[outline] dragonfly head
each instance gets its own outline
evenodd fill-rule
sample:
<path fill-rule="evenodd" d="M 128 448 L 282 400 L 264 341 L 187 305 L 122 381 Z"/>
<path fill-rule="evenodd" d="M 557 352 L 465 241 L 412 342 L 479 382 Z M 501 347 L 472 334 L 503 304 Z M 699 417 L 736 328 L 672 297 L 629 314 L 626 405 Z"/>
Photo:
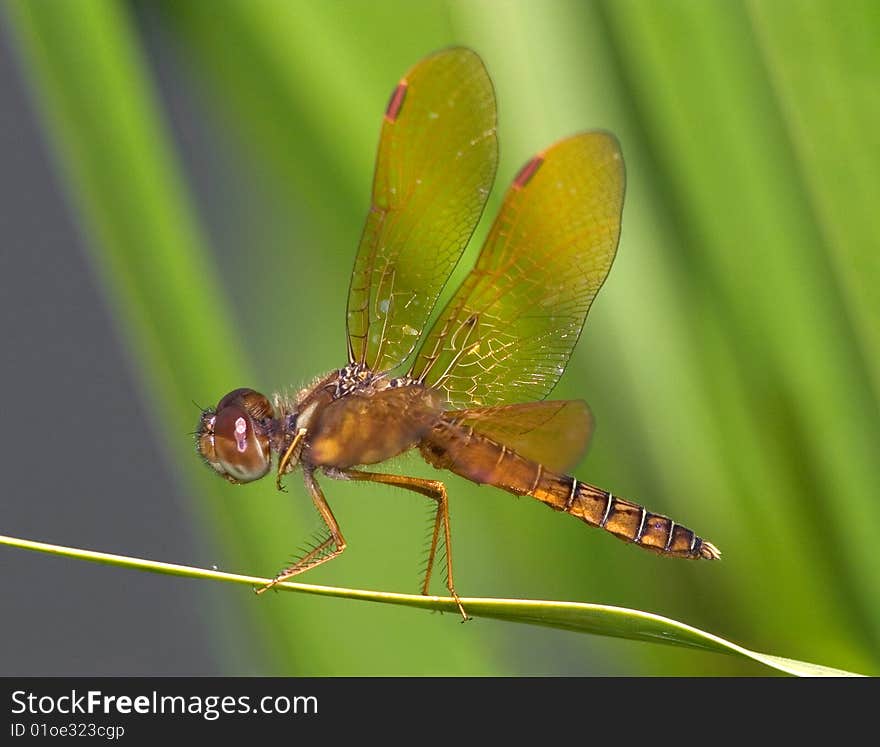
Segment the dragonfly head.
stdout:
<path fill-rule="evenodd" d="M 251 389 L 242 388 L 233 391 L 222 398 L 215 409 L 209 409 L 202 412 L 197 433 L 197 450 L 204 460 L 218 473 L 232 483 L 247 483 L 263 477 L 271 468 L 271 454 L 269 430 L 274 414 L 273 408 L 265 396 Z"/>

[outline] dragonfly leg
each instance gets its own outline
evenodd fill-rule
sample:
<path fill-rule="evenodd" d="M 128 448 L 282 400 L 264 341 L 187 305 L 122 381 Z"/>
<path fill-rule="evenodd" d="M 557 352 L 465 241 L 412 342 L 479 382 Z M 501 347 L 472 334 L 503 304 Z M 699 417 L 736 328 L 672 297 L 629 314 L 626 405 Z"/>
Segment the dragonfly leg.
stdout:
<path fill-rule="evenodd" d="M 407 489 L 428 497 L 437 502 L 437 509 L 425 576 L 421 591 L 425 595 L 429 595 L 429 587 L 441 529 L 443 530 L 446 549 L 447 587 L 459 610 L 464 621 L 469 619 L 454 587 L 452 563 L 451 536 L 447 493 L 444 483 L 434 480 L 348 469 L 325 469 L 326 474 L 332 478 L 375 482 Z"/>
<path fill-rule="evenodd" d="M 346 543 L 342 535 L 337 522 L 311 470 L 303 472 L 304 480 L 307 488 L 320 515 L 326 526 L 328 533 L 325 539 L 316 545 L 308 552 L 291 565 L 283 570 L 267 584 L 255 590 L 257 594 L 261 594 L 279 583 L 328 561 L 342 553 L 346 547 Z"/>
<path fill-rule="evenodd" d="M 301 443 L 307 432 L 306 428 L 300 428 L 288 448 L 279 460 L 276 477 L 276 488 L 280 491 L 286 491 L 282 484 L 282 478 L 288 467 L 292 459 L 296 449 Z"/>

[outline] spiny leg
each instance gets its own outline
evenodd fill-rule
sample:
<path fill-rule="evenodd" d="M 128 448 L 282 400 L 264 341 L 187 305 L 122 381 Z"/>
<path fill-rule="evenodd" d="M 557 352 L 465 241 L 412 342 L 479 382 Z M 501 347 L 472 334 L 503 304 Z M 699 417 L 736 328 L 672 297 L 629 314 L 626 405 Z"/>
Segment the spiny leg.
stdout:
<path fill-rule="evenodd" d="M 377 473 L 347 469 L 324 469 L 327 475 L 334 478 L 376 482 L 390 485 L 414 491 L 435 500 L 438 504 L 424 582 L 421 593 L 427 596 L 438 543 L 440 527 L 443 527 L 446 550 L 447 580 L 447 587 L 465 621 L 469 619 L 454 588 L 452 564 L 451 535 L 448 506 L 448 496 L 443 482 L 406 476 Z"/>
<path fill-rule="evenodd" d="M 343 536 L 328 504 L 311 470 L 304 470 L 303 475 L 306 486 L 321 517 L 324 522 L 329 533 L 328 537 L 316 545 L 301 558 L 275 576 L 273 580 L 264 586 L 255 590 L 259 595 L 279 583 L 328 561 L 342 553 L 346 546 Z"/>
<path fill-rule="evenodd" d="M 429 594 L 430 581 L 437 550 L 440 528 L 444 522 L 441 513 L 441 505 L 438 501 L 438 507 L 435 514 L 429 551 L 425 569 L 425 577 L 422 586 L 421 592 L 424 596 Z M 451 565 L 449 544 L 450 536 L 448 529 L 449 524 L 448 519 L 448 506 L 445 513 L 446 519 L 445 524 L 447 528 L 444 538 L 446 545 L 447 569 L 447 582 L 451 584 Z M 456 596 L 453 590 L 453 596 Z"/>
<path fill-rule="evenodd" d="M 291 443 L 288 447 L 283 455 L 279 460 L 276 477 L 276 488 L 280 491 L 286 491 L 282 484 L 282 478 L 292 458 L 295 451 L 307 433 L 306 428 L 300 428 Z"/>

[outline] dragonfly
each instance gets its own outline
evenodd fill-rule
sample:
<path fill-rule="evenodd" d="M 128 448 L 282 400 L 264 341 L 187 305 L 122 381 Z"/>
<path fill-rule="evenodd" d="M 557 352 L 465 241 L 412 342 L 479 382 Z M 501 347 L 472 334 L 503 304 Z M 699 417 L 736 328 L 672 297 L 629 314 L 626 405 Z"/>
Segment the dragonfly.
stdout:
<path fill-rule="evenodd" d="M 492 83 L 482 59 L 469 48 L 453 47 L 434 53 L 413 66 L 394 88 L 384 114 L 370 205 L 351 275 L 347 307 L 347 362 L 291 396 L 276 394 L 270 399 L 251 388 L 236 388 L 202 413 L 196 435 L 197 450 L 207 464 L 232 484 L 250 483 L 268 474 L 277 455 L 276 486 L 297 467 L 324 525 L 316 541 L 259 592 L 335 558 L 347 544 L 316 477 L 377 483 L 413 491 L 433 501 L 436 509 L 422 590 L 427 595 L 440 543 L 445 547 L 446 585 L 464 620 L 468 618 L 454 584 L 448 491 L 443 481 L 363 469 L 414 449 L 435 468 L 539 502 L 661 556 L 689 559 L 719 559 L 719 549 L 685 526 L 568 474 L 581 460 L 593 430 L 593 416 L 584 400 L 546 400 L 565 370 L 595 296 L 606 279 L 618 248 L 625 184 L 624 164 L 618 140 L 607 131 L 585 131 L 557 142 L 528 160 L 515 176 L 472 269 L 425 333 L 440 295 L 482 216 L 498 164 L 496 100 Z"/>

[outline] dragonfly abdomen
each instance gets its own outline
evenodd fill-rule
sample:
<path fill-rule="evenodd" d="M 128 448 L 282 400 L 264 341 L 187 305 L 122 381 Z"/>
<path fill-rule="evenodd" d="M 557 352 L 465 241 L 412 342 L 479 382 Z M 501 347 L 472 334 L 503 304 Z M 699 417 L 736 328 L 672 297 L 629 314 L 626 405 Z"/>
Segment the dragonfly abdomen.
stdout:
<path fill-rule="evenodd" d="M 622 540 L 632 542 L 648 550 L 664 555 L 689 559 L 717 559 L 721 554 L 714 545 L 698 536 L 692 530 L 677 523 L 669 517 L 650 512 L 643 506 L 615 496 L 607 491 L 577 480 L 570 476 L 564 476 L 561 487 L 567 490 L 565 502 L 559 507 L 560 491 L 555 491 L 548 505 L 575 516 L 588 524 L 605 530 Z"/>
<path fill-rule="evenodd" d="M 446 469 L 479 484 L 489 484 L 514 494 L 531 496 L 552 508 L 569 514 L 592 526 L 603 529 L 621 539 L 661 555 L 690 559 L 717 559 L 721 554 L 714 545 L 668 517 L 650 512 L 643 506 L 615 496 L 606 491 L 578 480 L 572 476 L 557 473 L 470 429 L 442 419 L 421 442 L 420 449 L 424 458 L 435 467 Z"/>

